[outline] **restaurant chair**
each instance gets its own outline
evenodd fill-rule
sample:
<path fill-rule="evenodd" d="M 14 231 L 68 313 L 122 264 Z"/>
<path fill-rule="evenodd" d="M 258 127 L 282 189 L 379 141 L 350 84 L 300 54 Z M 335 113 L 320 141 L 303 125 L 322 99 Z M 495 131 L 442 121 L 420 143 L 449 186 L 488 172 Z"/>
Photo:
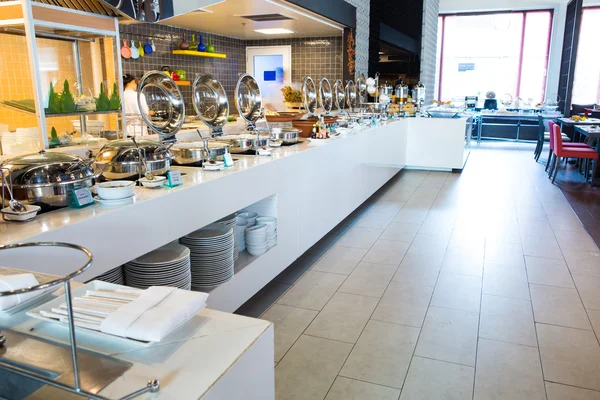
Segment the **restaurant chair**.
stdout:
<path fill-rule="evenodd" d="M 549 176 L 551 175 L 552 171 L 550 168 L 553 163 L 552 156 L 553 158 L 554 144 L 550 138 L 553 131 L 553 126 L 558 126 L 560 132 L 560 126 L 554 123 L 554 121 L 548 120 L 548 127 L 549 127 L 547 135 L 548 135 L 549 147 L 548 159 L 547 161 L 545 170 L 549 172 Z M 570 143 L 570 138 L 562 132 L 561 134 L 562 142 L 565 147 L 584 148 L 591 148 L 587 144 L 583 143 Z M 546 134 L 544 131 L 544 139 Z M 543 149 L 543 142 L 542 147 Z M 541 148 L 540 151 L 541 154 Z"/>
<path fill-rule="evenodd" d="M 595 106 L 595 104 L 572 104 L 571 107 L 571 116 L 576 115 L 584 115 L 585 113 L 585 109 L 593 109 Z"/>
<path fill-rule="evenodd" d="M 560 127 L 559 125 L 553 124 L 551 134 L 551 143 L 554 143 L 554 163 L 552 177 L 552 182 L 554 185 L 560 163 L 560 158 L 575 158 L 581 160 L 585 160 L 585 179 L 588 180 L 589 174 L 589 160 L 594 160 L 592 166 L 592 173 L 591 182 L 593 187 L 595 179 L 596 164 L 598 159 L 598 155 L 597 151 L 588 146 L 586 147 L 570 147 L 563 145 L 562 137 Z"/>

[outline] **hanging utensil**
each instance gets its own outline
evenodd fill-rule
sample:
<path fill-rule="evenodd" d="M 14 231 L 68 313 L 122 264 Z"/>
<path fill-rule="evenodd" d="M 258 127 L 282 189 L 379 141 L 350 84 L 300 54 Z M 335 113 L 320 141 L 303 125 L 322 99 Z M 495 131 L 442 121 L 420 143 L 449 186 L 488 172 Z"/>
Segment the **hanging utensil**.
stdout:
<path fill-rule="evenodd" d="M 123 58 L 127 59 L 131 58 L 132 54 L 131 49 L 129 48 L 125 39 L 123 39 L 123 46 L 121 49 L 121 54 Z"/>
<path fill-rule="evenodd" d="M 139 41 L 138 51 L 140 56 L 140 57 L 144 57 L 145 53 L 144 52 L 144 48 L 141 41 Z"/>
<path fill-rule="evenodd" d="M 135 41 L 133 40 L 131 40 L 131 48 L 130 46 L 131 54 L 131 58 L 136 59 L 138 59 L 140 55 L 138 50 L 135 46 Z"/>
<path fill-rule="evenodd" d="M 25 205 L 19 201 L 14 199 L 12 189 L 12 180 L 10 176 L 6 177 L 3 174 L 2 179 L 2 185 L 5 186 L 10 196 L 9 205 L 10 209 L 15 212 L 23 213 L 28 211 Z"/>
<path fill-rule="evenodd" d="M 152 42 L 151 48 L 152 46 L 152 52 L 156 52 L 156 47 L 153 40 L 152 40 L 151 44 Z"/>
<path fill-rule="evenodd" d="M 145 54 L 149 55 L 153 53 L 153 46 L 150 45 L 149 39 L 146 39 L 146 45 L 145 43 L 144 48 Z"/>
<path fill-rule="evenodd" d="M 136 140 L 135 137 L 130 137 L 133 142 L 139 153 L 139 157 L 141 161 L 145 171 L 145 178 L 148 180 L 154 180 L 155 178 L 154 176 L 149 170 L 146 163 L 145 154 L 141 154 L 143 153 Z"/>

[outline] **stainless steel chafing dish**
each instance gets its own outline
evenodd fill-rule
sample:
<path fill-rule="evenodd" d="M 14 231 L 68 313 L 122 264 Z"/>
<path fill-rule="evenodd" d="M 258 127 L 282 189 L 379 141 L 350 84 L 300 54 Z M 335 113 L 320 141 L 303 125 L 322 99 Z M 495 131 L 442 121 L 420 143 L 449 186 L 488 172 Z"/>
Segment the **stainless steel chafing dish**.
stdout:
<path fill-rule="evenodd" d="M 331 110 L 333 105 L 333 101 L 332 88 L 330 83 L 327 78 L 322 78 L 319 83 L 319 90 L 318 92 L 319 102 L 326 114 L 329 114 Z"/>
<path fill-rule="evenodd" d="M 224 155 L 228 153 L 231 146 L 231 144 L 223 141 L 210 141 L 207 143 L 208 149 L 208 155 L 204 146 L 204 142 L 200 141 L 183 141 L 175 144 L 170 148 L 170 152 L 174 155 L 173 162 L 180 165 L 201 166 L 203 160 L 207 158 L 213 160 L 222 160 Z"/>
<path fill-rule="evenodd" d="M 300 129 L 292 128 L 271 128 L 270 132 L 271 134 L 271 139 L 274 140 L 281 141 L 285 145 L 289 145 L 296 144 L 298 141 L 299 135 L 301 131 Z"/>
<path fill-rule="evenodd" d="M 220 136 L 216 142 L 226 143 L 230 145 L 229 152 L 233 154 L 246 153 L 244 152 L 254 151 L 259 148 L 268 147 L 270 142 L 271 137 L 270 134 L 254 131 L 250 131 L 245 133 L 233 135 L 226 135 Z"/>
<path fill-rule="evenodd" d="M 334 84 L 333 91 L 333 95 L 334 103 L 337 109 L 341 111 L 345 108 L 345 106 L 346 96 L 344 87 L 342 81 L 338 79 Z"/>
<path fill-rule="evenodd" d="M 314 82 L 311 77 L 306 77 L 303 82 L 302 91 L 302 99 L 304 107 L 310 116 L 314 116 L 318 105 L 317 97 L 317 93 L 316 86 Z"/>
<path fill-rule="evenodd" d="M 229 105 L 226 93 L 220 82 L 212 75 L 207 74 L 197 76 L 193 84 L 193 106 L 198 116 L 211 130 L 213 136 L 219 135 L 223 132 L 222 128 L 227 122 L 229 111 Z"/>
<path fill-rule="evenodd" d="M 352 113 L 357 106 L 357 91 L 355 83 L 351 80 L 349 80 L 346 85 L 345 87 L 345 91 L 346 103 Z"/>
<path fill-rule="evenodd" d="M 139 149 L 131 139 L 124 139 L 105 144 L 96 156 L 94 163 L 95 170 L 108 180 L 129 179 L 136 179 L 147 172 L 151 172 L 154 175 L 160 175 L 166 173 L 170 168 L 170 162 L 173 157 L 168 147 L 160 143 L 149 140 L 138 139 L 137 142 Z"/>
<path fill-rule="evenodd" d="M 72 193 L 74 188 L 92 186 L 94 178 L 98 176 L 90 166 L 91 161 L 85 161 L 81 158 L 76 156 L 57 152 L 47 152 L 43 150 L 38 153 L 24 155 L 7 160 L 0 165 L 0 169 L 12 183 L 14 198 L 24 203 L 46 206 L 59 207 L 69 206 L 73 199 Z M 8 197 L 5 192 L 4 198 Z"/>
<path fill-rule="evenodd" d="M 262 97 L 259 85 L 258 84 L 254 77 L 248 74 L 244 74 L 238 80 L 235 91 L 235 97 L 236 107 L 242 119 L 248 123 L 249 127 L 254 127 L 256 123 L 263 113 L 262 104 Z"/>

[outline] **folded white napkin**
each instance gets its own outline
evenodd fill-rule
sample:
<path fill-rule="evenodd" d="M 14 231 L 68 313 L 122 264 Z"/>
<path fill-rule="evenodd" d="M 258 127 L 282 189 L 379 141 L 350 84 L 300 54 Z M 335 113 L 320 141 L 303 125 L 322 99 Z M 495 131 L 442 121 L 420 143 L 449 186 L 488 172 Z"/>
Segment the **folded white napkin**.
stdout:
<path fill-rule="evenodd" d="M 4 276 L 0 275 L 0 292 L 15 290 L 38 285 L 39 283 L 32 273 L 26 273 L 24 274 L 8 275 Z M 16 306 L 21 303 L 26 301 L 43 293 L 43 291 L 35 291 L 33 292 L 0 297 L 0 310 L 4 311 Z"/>
<path fill-rule="evenodd" d="M 142 341 L 159 342 L 174 329 L 188 320 L 205 306 L 208 294 L 200 292 L 193 292 L 170 287 L 163 287 L 158 286 L 148 288 L 136 299 L 112 313 L 101 323 L 101 332 Z"/>

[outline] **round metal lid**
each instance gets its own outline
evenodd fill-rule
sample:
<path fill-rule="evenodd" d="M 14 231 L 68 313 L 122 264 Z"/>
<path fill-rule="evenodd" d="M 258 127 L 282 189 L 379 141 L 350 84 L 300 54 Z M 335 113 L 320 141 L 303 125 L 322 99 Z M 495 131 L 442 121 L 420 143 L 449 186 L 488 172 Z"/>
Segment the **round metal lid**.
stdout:
<path fill-rule="evenodd" d="M 306 77 L 303 82 L 302 91 L 302 98 L 303 104 L 305 108 L 309 115 L 313 116 L 314 115 L 318 105 L 317 102 L 317 93 L 316 86 L 314 82 L 311 77 Z"/>
<path fill-rule="evenodd" d="M 238 81 L 235 90 L 235 97 L 236 107 L 241 117 L 248 123 L 254 124 L 262 115 L 262 98 L 260 88 L 258 83 L 252 75 L 248 74 L 243 74 Z"/>
<path fill-rule="evenodd" d="M 322 78 L 319 84 L 319 101 L 322 107 L 328 114 L 331 110 L 333 105 L 333 101 L 332 88 L 330 83 L 328 79 Z"/>
<path fill-rule="evenodd" d="M 78 156 L 56 152 L 47 152 L 43 150 L 39 152 L 20 156 L 6 160 L 0 166 L 9 170 L 10 178 L 14 186 L 21 187 L 37 187 L 61 184 L 75 183 L 84 180 L 93 178 L 97 176 L 88 163 Z"/>
<path fill-rule="evenodd" d="M 131 139 L 123 139 L 111 142 L 103 146 L 96 156 L 95 163 L 98 164 L 121 163 L 140 163 L 140 153 L 134 143 Z M 135 139 L 141 151 L 145 156 L 145 161 L 157 161 L 172 158 L 168 148 L 155 141 L 144 139 Z"/>
<path fill-rule="evenodd" d="M 172 140 L 183 124 L 185 117 L 185 106 L 183 97 L 176 83 L 168 76 L 164 72 L 156 71 L 150 71 L 143 76 L 138 86 L 138 105 L 142 111 L 146 104 L 153 115 L 147 115 L 143 112 L 141 113 L 142 117 L 151 130 L 159 135 L 164 140 Z"/>
<path fill-rule="evenodd" d="M 338 79 L 334 84 L 333 92 L 333 96 L 335 105 L 338 110 L 343 110 L 345 107 L 345 98 L 346 100 L 345 90 L 342 81 Z"/>
<path fill-rule="evenodd" d="M 355 83 L 351 80 L 349 80 L 346 85 L 345 87 L 346 103 L 348 107 L 352 109 L 356 108 L 357 104 L 357 92 Z"/>
<path fill-rule="evenodd" d="M 361 96 L 364 96 L 367 92 L 367 87 L 366 78 L 364 74 L 365 73 L 361 73 L 357 80 L 356 84 L 358 92 Z"/>
<path fill-rule="evenodd" d="M 229 105 L 226 93 L 220 82 L 212 74 L 205 74 L 197 76 L 193 83 L 192 91 L 193 99 L 193 105 L 197 115 L 206 125 L 214 129 L 218 129 L 225 125 L 227 121 L 229 113 Z"/>

